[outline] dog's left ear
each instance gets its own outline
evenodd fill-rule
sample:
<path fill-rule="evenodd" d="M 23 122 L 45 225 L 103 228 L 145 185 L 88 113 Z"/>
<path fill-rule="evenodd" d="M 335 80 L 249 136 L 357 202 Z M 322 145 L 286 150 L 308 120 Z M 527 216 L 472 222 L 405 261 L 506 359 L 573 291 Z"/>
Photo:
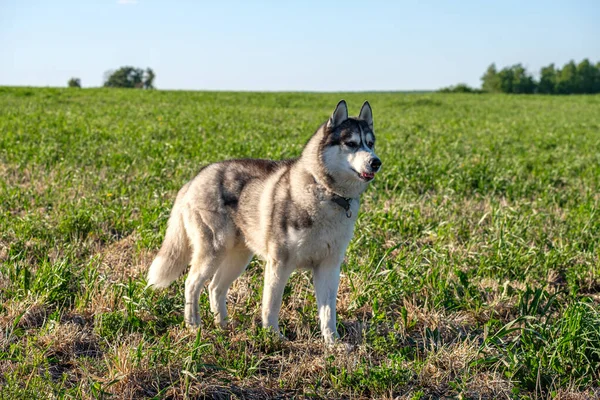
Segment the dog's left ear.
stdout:
<path fill-rule="evenodd" d="M 345 100 L 341 100 L 337 105 L 333 113 L 329 119 L 327 123 L 327 127 L 331 129 L 337 127 L 343 122 L 348 119 L 348 112 L 347 105 Z"/>
<path fill-rule="evenodd" d="M 370 105 L 368 101 L 365 101 L 362 107 L 358 118 L 365 121 L 368 125 L 371 130 L 373 130 L 373 119 L 372 110 Z"/>

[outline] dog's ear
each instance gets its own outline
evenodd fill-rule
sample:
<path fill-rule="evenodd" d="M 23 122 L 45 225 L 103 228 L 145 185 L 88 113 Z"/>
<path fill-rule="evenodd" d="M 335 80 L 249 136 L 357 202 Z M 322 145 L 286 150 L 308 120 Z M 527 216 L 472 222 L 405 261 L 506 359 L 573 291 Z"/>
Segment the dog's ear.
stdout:
<path fill-rule="evenodd" d="M 329 119 L 327 123 L 327 127 L 331 129 L 337 127 L 343 122 L 348 119 L 348 112 L 347 105 L 345 100 L 341 100 L 337 105 L 333 113 Z"/>
<path fill-rule="evenodd" d="M 368 101 L 365 101 L 362 107 L 358 118 L 365 121 L 367 123 L 371 130 L 373 130 L 373 119 L 372 110 L 370 105 Z"/>

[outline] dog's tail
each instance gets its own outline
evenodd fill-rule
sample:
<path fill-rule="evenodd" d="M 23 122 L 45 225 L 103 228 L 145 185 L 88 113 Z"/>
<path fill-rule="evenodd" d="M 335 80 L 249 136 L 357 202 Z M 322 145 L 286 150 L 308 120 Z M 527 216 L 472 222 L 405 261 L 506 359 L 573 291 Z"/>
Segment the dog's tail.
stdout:
<path fill-rule="evenodd" d="M 183 221 L 183 217 L 180 208 L 176 203 L 170 216 L 164 241 L 158 254 L 150 266 L 147 277 L 148 286 L 153 286 L 157 288 L 162 288 L 166 287 L 180 276 L 185 270 L 190 261 L 191 254 L 189 241 Z"/>

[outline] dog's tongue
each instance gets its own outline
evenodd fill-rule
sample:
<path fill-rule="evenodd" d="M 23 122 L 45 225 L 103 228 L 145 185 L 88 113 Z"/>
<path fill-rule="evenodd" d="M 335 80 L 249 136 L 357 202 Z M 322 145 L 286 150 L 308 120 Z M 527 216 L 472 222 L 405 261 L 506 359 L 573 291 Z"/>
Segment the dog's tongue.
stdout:
<path fill-rule="evenodd" d="M 375 175 L 374 173 L 364 172 L 362 172 L 361 175 L 363 178 L 368 179 L 373 179 Z"/>

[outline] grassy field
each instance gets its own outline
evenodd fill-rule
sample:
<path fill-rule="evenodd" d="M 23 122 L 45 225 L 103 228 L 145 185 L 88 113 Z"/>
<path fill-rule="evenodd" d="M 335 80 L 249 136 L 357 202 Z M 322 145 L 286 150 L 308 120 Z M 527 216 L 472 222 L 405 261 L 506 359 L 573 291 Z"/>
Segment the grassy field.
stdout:
<path fill-rule="evenodd" d="M 204 396 L 218 398 L 312 397 L 323 398 L 541 398 L 586 399 L 600 396 L 600 96 L 567 96 L 563 97 L 378 93 L 372 94 L 280 94 L 0 88 L 0 398 L 173 398 Z M 214 327 L 205 291 L 201 297 L 202 329 L 195 333 L 183 327 L 183 278 L 164 291 L 145 290 L 144 274 L 161 242 L 176 191 L 206 163 L 233 157 L 285 158 L 299 155 L 302 146 L 343 96 L 354 116 L 365 98 L 372 103 L 383 171 L 365 194 L 354 237 L 346 256 L 338 299 L 338 328 L 344 344 L 329 350 L 321 344 L 314 295 L 309 272 L 295 272 L 285 292 L 281 321 L 288 342 L 279 342 L 259 327 L 263 264 L 256 259 L 232 288 L 228 300 L 232 326 L 227 332 Z"/>

